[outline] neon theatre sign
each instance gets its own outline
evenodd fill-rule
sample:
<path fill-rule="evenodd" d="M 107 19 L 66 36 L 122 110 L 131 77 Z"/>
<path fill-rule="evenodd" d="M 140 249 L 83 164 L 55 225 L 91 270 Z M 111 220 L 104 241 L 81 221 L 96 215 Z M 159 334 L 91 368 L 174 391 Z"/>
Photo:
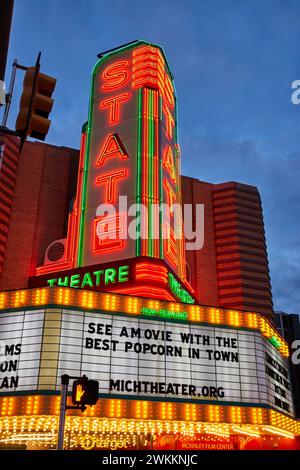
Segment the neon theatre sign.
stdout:
<path fill-rule="evenodd" d="M 76 200 L 70 217 L 67 241 L 67 256 L 63 263 L 38 267 L 36 274 L 42 276 L 53 271 L 67 271 L 95 265 L 100 270 L 102 265 L 123 260 L 126 265 L 131 261 L 141 259 L 145 260 L 143 268 L 134 273 L 137 282 L 129 287 L 115 286 L 117 291 L 134 295 L 153 296 L 169 300 L 179 300 L 190 303 L 195 301 L 192 289 L 187 281 L 184 239 L 182 235 L 180 166 L 180 152 L 177 136 L 177 106 L 172 75 L 162 49 L 158 46 L 141 41 L 135 42 L 101 55 L 92 72 L 91 90 L 88 122 L 83 131 L 80 156 L 80 165 Z M 134 215 L 120 206 L 120 197 L 126 198 L 128 204 L 137 208 Z M 99 207 L 113 205 L 115 212 L 111 221 L 108 213 L 99 213 Z M 139 214 L 134 237 L 128 236 L 127 228 Z M 173 207 L 179 207 L 180 219 L 176 219 Z M 167 211 L 156 211 L 161 206 L 167 207 Z M 168 277 L 169 272 L 173 277 Z"/>

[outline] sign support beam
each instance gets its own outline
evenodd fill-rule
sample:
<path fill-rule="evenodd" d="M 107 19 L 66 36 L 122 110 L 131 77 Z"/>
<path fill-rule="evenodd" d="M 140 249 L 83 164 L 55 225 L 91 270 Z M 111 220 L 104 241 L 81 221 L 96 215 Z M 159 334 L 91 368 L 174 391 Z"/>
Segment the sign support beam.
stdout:
<path fill-rule="evenodd" d="M 61 392 L 60 413 L 59 420 L 58 441 L 57 449 L 59 450 L 63 450 L 64 444 L 64 436 L 65 422 L 67 407 L 67 397 L 69 381 L 70 377 L 66 374 L 65 374 L 61 376 L 62 385 Z"/>
<path fill-rule="evenodd" d="M 86 407 L 85 405 L 79 406 L 67 406 L 67 400 L 68 388 L 70 379 L 79 379 L 82 377 L 70 376 L 65 374 L 61 376 L 61 394 L 60 411 L 59 422 L 58 435 L 58 439 L 57 450 L 64 450 L 64 435 L 65 425 L 66 413 L 68 409 L 80 409 L 82 412 L 85 411 Z"/>

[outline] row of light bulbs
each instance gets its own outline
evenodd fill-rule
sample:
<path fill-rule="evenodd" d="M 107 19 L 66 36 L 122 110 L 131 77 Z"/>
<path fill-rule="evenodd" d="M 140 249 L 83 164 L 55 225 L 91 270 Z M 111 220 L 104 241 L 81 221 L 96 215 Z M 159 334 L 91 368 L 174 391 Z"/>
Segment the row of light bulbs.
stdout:
<path fill-rule="evenodd" d="M 88 433 L 100 436 L 110 435 L 151 436 L 166 434 L 179 435 L 182 437 L 191 437 L 198 434 L 211 435 L 228 440 L 232 434 L 237 434 L 246 435 L 252 437 L 259 437 L 263 434 L 271 434 L 286 438 L 294 438 L 293 434 L 287 431 L 284 431 L 273 426 L 257 427 L 259 426 L 242 426 L 214 423 L 194 423 L 178 421 L 164 421 L 120 420 L 115 420 L 86 418 L 82 419 L 77 417 L 68 417 L 66 423 L 66 439 L 76 442 L 76 436 L 82 436 Z M 10 419 L 7 418 L 3 420 L 3 429 L 0 428 L 0 440 L 7 443 L 45 444 L 50 446 L 55 444 L 57 438 L 58 422 L 57 417 L 22 417 L 20 421 L 15 417 Z"/>

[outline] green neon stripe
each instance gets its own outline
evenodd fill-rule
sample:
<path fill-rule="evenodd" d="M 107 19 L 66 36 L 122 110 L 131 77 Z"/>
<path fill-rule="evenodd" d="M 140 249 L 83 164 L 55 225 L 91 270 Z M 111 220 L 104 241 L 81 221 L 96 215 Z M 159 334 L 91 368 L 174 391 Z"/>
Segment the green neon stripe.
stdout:
<path fill-rule="evenodd" d="M 147 195 L 148 199 L 148 250 L 147 255 L 151 257 L 151 91 L 152 90 L 148 89 L 148 104 L 147 127 L 148 140 L 147 145 L 147 168 L 148 186 L 147 191 L 148 191 Z"/>
<path fill-rule="evenodd" d="M 155 141 L 155 137 L 154 114 L 154 101 L 155 97 L 153 89 L 152 92 L 152 105 L 151 126 L 151 197 L 152 195 L 151 202 L 152 206 L 154 202 L 154 182 L 155 178 L 154 169 L 154 164 L 155 144 L 154 146 Z M 151 231 L 152 241 L 152 256 L 154 256 L 154 246 L 155 244 L 154 235 Z M 153 209 L 152 207 L 151 218 L 152 230 L 153 231 Z"/>
<path fill-rule="evenodd" d="M 149 236 L 150 234 L 149 241 L 149 254 L 152 258 L 153 254 L 153 236 L 152 232 L 153 228 L 152 219 L 152 215 L 153 193 L 153 90 L 150 90 L 149 115 Z"/>
<path fill-rule="evenodd" d="M 141 171 L 141 158 L 142 136 L 142 90 L 141 87 L 138 91 L 138 119 L 137 142 L 137 182 L 136 180 L 137 188 L 137 209 L 140 214 L 141 192 L 141 180 L 142 176 Z M 136 240 L 136 256 L 141 256 L 141 236 L 139 235 Z M 137 224 L 137 232 L 140 231 L 140 224 Z"/>
<path fill-rule="evenodd" d="M 141 200 L 141 160 L 142 138 L 142 90 L 141 87 L 138 91 L 138 131 L 137 140 L 138 138 L 137 145 L 137 176 L 138 174 L 137 183 L 137 196 L 139 203 Z"/>
<path fill-rule="evenodd" d="M 158 204 L 157 203 L 156 184 L 158 176 L 157 173 L 157 167 L 155 163 L 157 162 L 156 136 L 157 134 L 157 122 L 155 118 L 155 111 L 154 111 L 157 107 L 157 91 L 156 91 L 154 92 L 153 93 L 153 119 L 152 123 L 153 129 L 153 160 L 152 158 L 153 166 L 153 192 L 154 204 Z M 154 233 L 153 242 L 153 256 L 157 256 L 156 246 L 157 244 L 156 238 L 156 233 Z M 156 231 L 157 226 L 157 222 L 156 218 L 157 214 L 155 209 L 155 215 L 154 213 L 155 218 L 154 225 Z"/>
<path fill-rule="evenodd" d="M 177 183 L 176 188 L 177 192 L 180 192 L 181 187 L 179 175 L 180 161 L 180 153 L 178 152 L 176 152 L 176 158 L 175 163 L 176 161 Z M 178 116 L 177 104 L 175 100 L 175 117 L 174 134 L 175 142 L 178 146 L 178 126 L 177 122 Z"/>
<path fill-rule="evenodd" d="M 154 92 L 152 89 L 152 106 L 151 127 L 151 196 L 152 196 L 151 200 L 151 204 L 153 205 L 154 201 L 154 180 L 155 176 L 154 171 Z M 152 256 L 154 256 L 154 242 L 153 225 L 154 227 L 153 220 L 153 207 L 152 207 L 151 218 L 152 230 L 151 234 L 152 240 Z"/>
<path fill-rule="evenodd" d="M 162 162 L 161 141 L 161 132 L 159 135 L 159 173 L 160 171 L 159 180 L 159 201 L 160 207 L 163 202 L 163 173 Z M 160 210 L 159 217 L 159 224 L 160 238 L 159 242 L 160 246 L 160 258 L 163 259 L 163 216 L 161 211 Z M 162 111 L 162 98 L 160 94 L 159 96 L 159 114 L 160 120 L 161 122 L 163 118 Z"/>
<path fill-rule="evenodd" d="M 151 179 L 150 170 L 151 148 L 151 137 L 150 133 L 151 131 L 150 127 L 151 111 L 151 90 L 148 90 L 148 118 L 147 122 L 148 130 L 148 140 L 147 144 L 148 148 L 147 157 L 148 157 L 147 161 L 148 183 L 148 195 L 147 193 L 148 201 L 148 251 L 147 255 L 151 257 L 151 198 L 150 200 L 151 192 Z"/>
<path fill-rule="evenodd" d="M 154 150 L 154 92 L 152 89 L 152 96 L 151 109 L 152 113 L 151 114 L 151 172 L 152 176 L 151 181 L 151 191 L 152 201 L 154 197 Z"/>
<path fill-rule="evenodd" d="M 91 83 L 91 89 L 89 105 L 89 111 L 87 133 L 87 140 L 85 156 L 84 161 L 84 169 L 82 194 L 81 207 L 81 214 L 79 234 L 78 250 L 78 254 L 77 265 L 82 267 L 83 250 L 84 236 L 85 214 L 86 204 L 87 190 L 87 186 L 89 163 L 90 151 L 91 131 L 92 115 L 93 99 L 95 82 L 96 72 L 93 71 Z"/>

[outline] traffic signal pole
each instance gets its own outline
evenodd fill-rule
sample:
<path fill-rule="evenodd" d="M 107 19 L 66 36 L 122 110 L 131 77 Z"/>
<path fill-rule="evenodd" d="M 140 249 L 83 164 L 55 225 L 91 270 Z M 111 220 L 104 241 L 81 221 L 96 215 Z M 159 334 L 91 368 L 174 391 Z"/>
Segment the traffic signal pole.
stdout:
<path fill-rule="evenodd" d="M 70 377 L 66 374 L 65 374 L 61 376 L 61 387 L 62 385 L 61 392 L 60 413 L 59 420 L 58 441 L 57 449 L 59 450 L 63 450 L 64 446 L 64 437 L 65 423 L 67 407 L 67 397 L 69 381 Z"/>
<path fill-rule="evenodd" d="M 88 381 L 88 379 L 84 374 L 82 377 L 70 376 L 67 374 L 61 375 L 61 394 L 60 409 L 59 422 L 58 435 L 57 450 L 64 450 L 64 435 L 65 427 L 66 413 L 68 409 L 76 409 L 76 410 L 80 409 L 82 412 L 85 411 L 86 407 L 84 404 L 79 404 L 72 406 L 67 405 L 68 388 L 70 380 L 71 379 L 85 381 L 85 383 L 90 382 L 96 382 L 94 381 Z"/>
<path fill-rule="evenodd" d="M 26 72 L 29 67 L 19 64 L 17 59 L 15 59 L 12 65 L 12 70 L 11 74 L 9 87 L 8 92 L 6 95 L 6 102 L 2 120 L 0 128 L 0 131 L 6 134 L 15 135 L 20 136 L 20 133 L 7 128 L 6 127 L 8 117 L 13 94 L 17 69 L 22 70 Z M 36 66 L 38 69 L 37 75 L 40 69 L 40 62 L 41 52 L 39 52 L 36 62 Z M 32 102 L 34 94 L 35 89 L 32 89 L 30 113 L 31 113 L 32 109 Z M 28 128 L 28 122 L 30 122 L 30 114 L 26 122 Z M 35 75 L 34 86 L 36 88 L 36 77 Z"/>
<path fill-rule="evenodd" d="M 15 81 L 17 60 L 15 59 L 13 63 L 11 77 L 10 81 L 9 90 L 6 96 L 6 104 L 1 125 L 5 127 L 6 125 L 10 107 L 12 94 L 13 89 Z"/>
<path fill-rule="evenodd" d="M 51 122 L 49 115 L 53 106 L 54 100 L 51 96 L 56 86 L 56 79 L 53 77 L 40 72 L 40 64 L 41 52 L 39 52 L 35 65 L 28 67 L 18 64 L 18 60 L 14 60 L 11 77 L 9 91 L 6 95 L 5 106 L 2 122 L 0 126 L 0 134 L 14 135 L 20 138 L 19 152 L 20 154 L 27 137 L 32 137 L 44 141 L 49 129 Z M 16 74 L 18 69 L 25 71 L 23 83 L 23 91 L 20 99 L 19 110 L 15 125 L 15 131 L 6 127 L 8 117 L 13 94 Z"/>
<path fill-rule="evenodd" d="M 6 96 L 6 103 L 2 121 L 1 126 L 6 127 L 9 112 L 12 99 L 13 92 L 17 68 L 21 68 L 27 70 L 27 67 L 19 66 L 18 67 L 18 63 L 17 59 L 15 59 L 12 66 L 12 70 L 8 92 Z"/>

